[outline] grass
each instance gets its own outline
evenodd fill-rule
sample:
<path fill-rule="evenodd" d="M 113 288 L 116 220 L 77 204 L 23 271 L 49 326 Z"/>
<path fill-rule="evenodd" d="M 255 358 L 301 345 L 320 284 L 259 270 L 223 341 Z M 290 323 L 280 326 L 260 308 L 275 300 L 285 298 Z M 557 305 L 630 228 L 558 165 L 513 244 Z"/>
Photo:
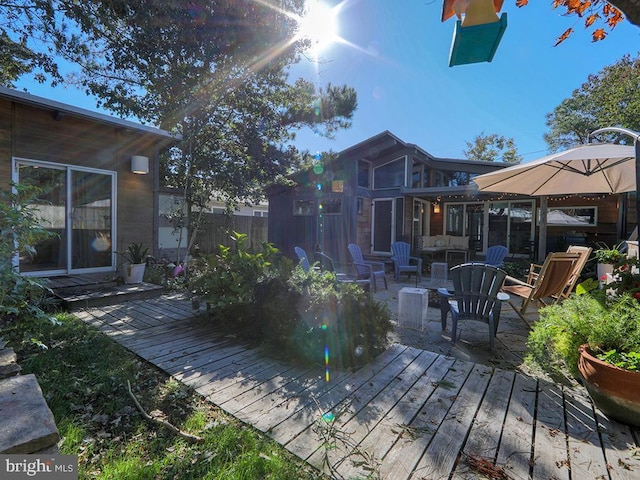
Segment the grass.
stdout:
<path fill-rule="evenodd" d="M 193 391 L 131 353 L 107 337 L 68 314 L 58 316 L 62 325 L 46 327 L 49 349 L 45 351 L 25 350 L 18 354 L 23 374 L 34 373 L 37 377 L 47 402 L 53 413 L 61 436 L 60 453 L 79 456 L 79 478 L 84 479 L 259 479 L 320 479 L 325 477 L 261 433 L 227 415 Z M 157 415 L 184 431 L 204 438 L 204 443 L 191 443 L 158 424 L 144 419 L 127 392 L 127 381 L 130 381 L 133 392 L 147 413 Z"/>

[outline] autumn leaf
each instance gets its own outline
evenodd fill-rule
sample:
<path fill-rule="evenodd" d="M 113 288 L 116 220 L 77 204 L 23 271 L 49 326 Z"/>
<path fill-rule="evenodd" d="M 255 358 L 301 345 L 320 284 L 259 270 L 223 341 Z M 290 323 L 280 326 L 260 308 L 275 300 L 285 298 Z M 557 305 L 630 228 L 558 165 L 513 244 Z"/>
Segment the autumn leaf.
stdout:
<path fill-rule="evenodd" d="M 527 5 L 528 5 L 528 0 L 516 0 L 516 6 L 519 7 L 523 7 Z"/>
<path fill-rule="evenodd" d="M 607 34 L 602 28 L 599 28 L 594 31 L 592 35 L 593 42 L 599 41 L 605 39 L 605 38 Z"/>
<path fill-rule="evenodd" d="M 587 28 L 591 26 L 598 18 L 600 18 L 598 14 L 596 13 L 597 14 L 592 14 L 587 17 L 585 21 L 585 28 Z"/>
<path fill-rule="evenodd" d="M 558 37 L 556 42 L 554 46 L 556 46 L 563 42 L 564 41 L 570 36 L 573 31 L 573 28 L 568 28 L 562 35 Z"/>
<path fill-rule="evenodd" d="M 581 17 L 585 10 L 586 10 L 591 6 L 591 2 L 590 1 L 586 1 L 584 2 L 579 2 L 579 4 L 576 9 L 577 14 Z"/>

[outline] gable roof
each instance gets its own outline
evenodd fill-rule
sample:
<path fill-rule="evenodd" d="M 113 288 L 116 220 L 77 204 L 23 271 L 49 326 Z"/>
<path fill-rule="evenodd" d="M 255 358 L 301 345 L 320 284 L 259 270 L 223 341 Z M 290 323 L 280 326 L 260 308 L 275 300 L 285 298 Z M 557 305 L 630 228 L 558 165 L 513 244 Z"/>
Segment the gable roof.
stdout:
<path fill-rule="evenodd" d="M 85 109 L 37 96 L 24 92 L 0 86 L 0 98 L 4 98 L 14 102 L 35 107 L 46 110 L 50 110 L 55 113 L 88 119 L 95 122 L 133 130 L 141 133 L 145 133 L 171 140 L 176 143 L 182 140 L 182 135 L 145 125 Z"/>

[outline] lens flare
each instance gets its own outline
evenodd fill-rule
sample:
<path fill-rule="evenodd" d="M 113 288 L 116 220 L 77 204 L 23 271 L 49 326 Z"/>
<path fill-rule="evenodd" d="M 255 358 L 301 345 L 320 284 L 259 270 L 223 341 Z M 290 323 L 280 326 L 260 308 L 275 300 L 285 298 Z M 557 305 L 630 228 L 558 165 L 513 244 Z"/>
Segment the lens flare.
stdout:
<path fill-rule="evenodd" d="M 324 350 L 325 356 L 325 378 L 326 382 L 330 382 L 329 363 L 329 349 L 328 345 L 325 345 L 325 352 Z"/>

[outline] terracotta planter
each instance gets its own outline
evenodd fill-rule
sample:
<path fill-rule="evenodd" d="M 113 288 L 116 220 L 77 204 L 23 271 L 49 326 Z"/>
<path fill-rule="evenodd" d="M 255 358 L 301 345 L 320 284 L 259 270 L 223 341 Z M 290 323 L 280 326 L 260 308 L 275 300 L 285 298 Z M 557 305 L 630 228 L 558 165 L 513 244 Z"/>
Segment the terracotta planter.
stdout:
<path fill-rule="evenodd" d="M 584 384 L 594 402 L 604 414 L 623 423 L 640 427 L 640 373 L 619 368 L 598 359 L 589 352 L 587 344 L 580 347 L 580 355 L 578 366 Z"/>

